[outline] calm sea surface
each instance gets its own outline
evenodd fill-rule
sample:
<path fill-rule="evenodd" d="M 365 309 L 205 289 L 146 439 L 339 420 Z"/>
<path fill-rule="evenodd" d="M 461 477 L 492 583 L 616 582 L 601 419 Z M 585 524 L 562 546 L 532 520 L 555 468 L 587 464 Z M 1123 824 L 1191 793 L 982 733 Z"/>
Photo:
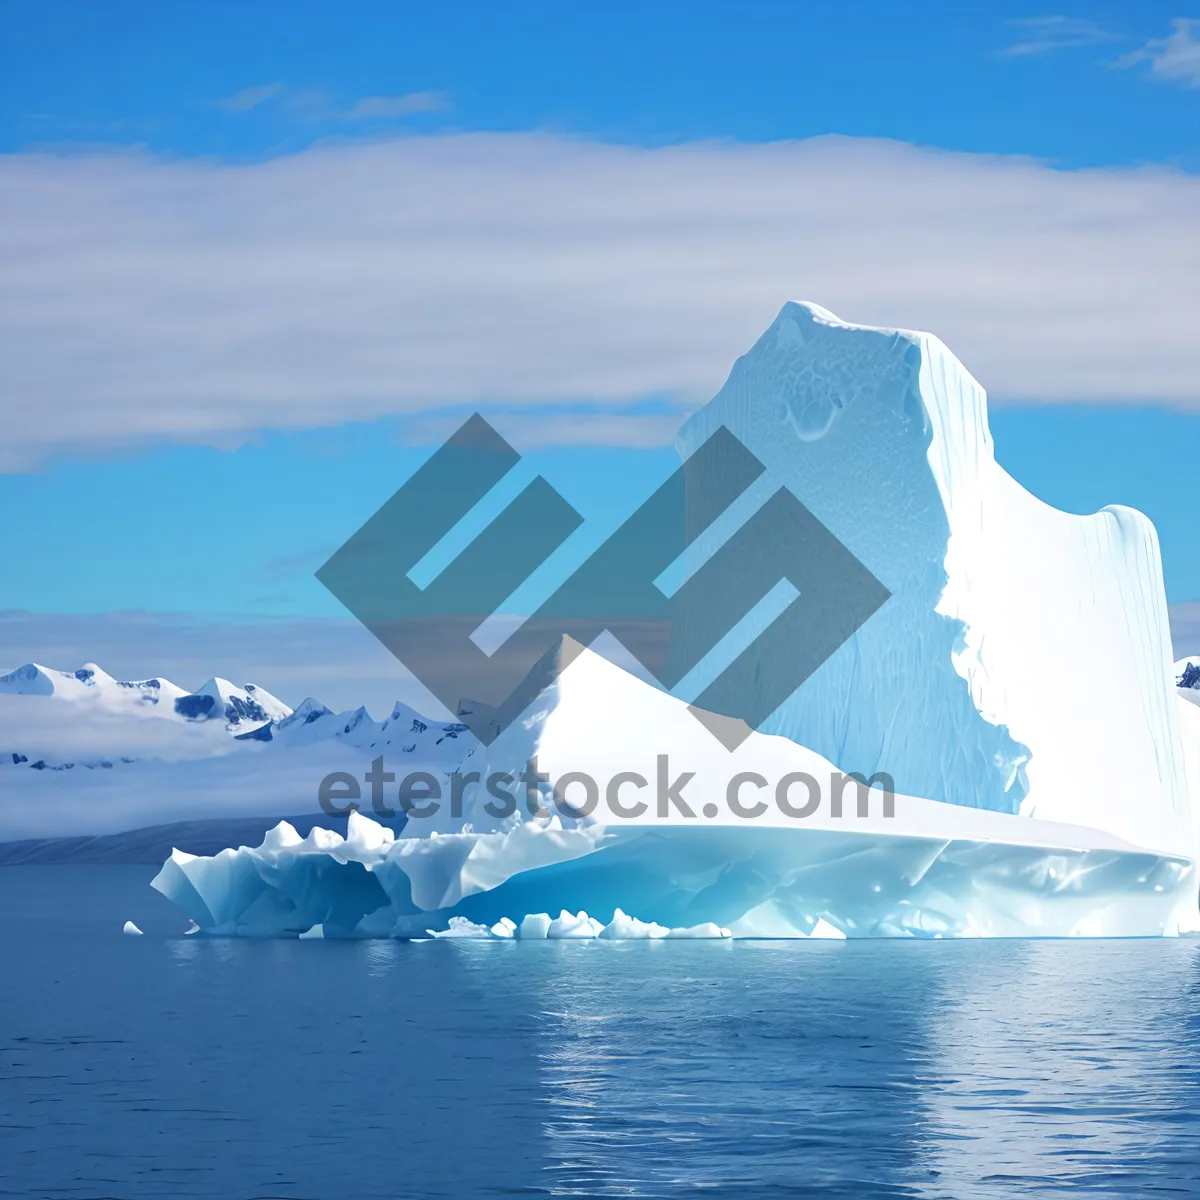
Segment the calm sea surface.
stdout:
<path fill-rule="evenodd" d="M 70 866 L 0 868 L 0 1195 L 55 1197 L 284 1197 L 683 1196 L 721 1190 L 737 1197 L 975 1197 L 1200 1195 L 1200 941 L 850 943 L 486 944 L 219 940 L 180 936 L 184 917 L 147 887 L 152 868 Z M 120 935 L 127 917 L 147 931 L 142 939 Z"/>

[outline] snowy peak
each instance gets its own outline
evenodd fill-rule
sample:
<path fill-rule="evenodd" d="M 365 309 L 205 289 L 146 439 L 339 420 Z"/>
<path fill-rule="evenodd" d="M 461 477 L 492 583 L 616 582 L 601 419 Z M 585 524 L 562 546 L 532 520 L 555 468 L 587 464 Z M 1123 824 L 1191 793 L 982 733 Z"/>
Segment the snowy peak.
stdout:
<path fill-rule="evenodd" d="M 291 716 L 291 708 L 257 684 L 235 685 L 217 676 L 192 693 L 161 677 L 130 681 L 117 679 L 91 661 L 69 672 L 29 663 L 0 676 L 0 764 L 26 765 L 41 769 L 69 769 L 75 766 L 110 766 L 143 758 L 200 759 L 229 752 L 229 734 L 236 738 L 250 731 L 267 730 L 256 739 L 269 741 L 271 725 Z"/>
<path fill-rule="evenodd" d="M 175 699 L 174 709 L 177 714 L 189 720 L 204 720 L 223 718 L 230 727 L 281 720 L 291 715 L 293 710 L 264 689 L 249 683 L 240 688 L 225 679 L 213 677 L 194 693 L 181 695 Z"/>
<path fill-rule="evenodd" d="M 33 663 L 28 663 L 7 674 L 0 676 L 0 694 L 17 695 L 57 695 L 64 697 L 75 695 L 82 686 L 73 673 L 55 671 Z"/>
<path fill-rule="evenodd" d="M 132 681 L 117 680 L 91 661 L 72 671 L 61 671 L 30 663 L 0 677 L 0 695 L 44 696 L 67 701 L 87 701 L 118 711 L 133 708 L 157 708 L 155 715 L 194 720 L 205 720 L 220 717 L 231 727 L 282 720 L 291 714 L 291 709 L 268 691 L 249 682 L 241 687 L 215 676 L 193 694 L 161 677 Z"/>
<path fill-rule="evenodd" d="M 306 697 L 304 701 L 289 715 L 278 721 L 278 728 L 282 730 L 290 727 L 308 725 L 325 717 L 333 716 L 332 710 L 319 701 L 312 697 Z"/>
<path fill-rule="evenodd" d="M 89 700 L 116 709 L 134 706 L 154 706 L 166 700 L 168 708 L 178 697 L 187 695 L 186 691 L 169 681 L 157 678 L 135 681 L 117 680 L 90 661 L 73 671 L 61 671 L 30 663 L 0 677 L 0 695 L 49 696 L 65 700 Z"/>
<path fill-rule="evenodd" d="M 422 715 L 403 703 L 397 702 L 389 716 L 381 723 L 374 720 L 366 708 L 336 713 L 310 696 L 293 712 L 281 719 L 237 735 L 240 740 L 272 741 L 291 747 L 333 739 L 355 750 L 378 755 L 415 756 L 452 765 L 474 746 L 475 742 L 465 722 L 439 721 Z"/>

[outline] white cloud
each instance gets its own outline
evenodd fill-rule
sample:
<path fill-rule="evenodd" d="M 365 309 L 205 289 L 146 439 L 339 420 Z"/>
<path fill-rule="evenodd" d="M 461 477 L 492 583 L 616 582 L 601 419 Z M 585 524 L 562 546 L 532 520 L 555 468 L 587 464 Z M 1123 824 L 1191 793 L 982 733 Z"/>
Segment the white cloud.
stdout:
<path fill-rule="evenodd" d="M 116 712 L 91 699 L 64 701 L 50 697 L 0 695 L 0 758 L 9 760 L 0 764 L 2 770 L 11 764 L 10 753 L 21 753 L 32 763 L 42 759 L 55 764 L 148 757 L 171 761 L 221 756 L 239 749 L 221 721 L 193 723 L 171 720 L 138 712 Z"/>
<path fill-rule="evenodd" d="M 346 115 L 350 120 L 395 118 L 409 115 L 445 111 L 450 107 L 446 93 L 434 91 L 423 91 L 399 95 L 365 97 L 356 102 Z"/>
<path fill-rule="evenodd" d="M 277 82 L 269 84 L 246 88 L 220 101 L 220 106 L 231 112 L 240 113 L 248 112 L 271 100 L 278 98 L 284 91 L 283 85 Z"/>
<path fill-rule="evenodd" d="M 1096 45 L 1113 41 L 1116 36 L 1092 20 L 1061 15 L 1016 19 L 1008 21 L 1020 40 L 1000 51 L 1002 57 L 1034 56 L 1055 51 Z"/>
<path fill-rule="evenodd" d="M 613 446 L 644 448 L 672 445 L 685 418 L 686 413 L 560 412 L 531 410 L 489 412 L 489 421 L 504 437 L 524 451 L 540 448 L 576 446 Z M 465 411 L 419 414 L 403 424 L 400 440 L 409 445 L 436 445 L 448 438 L 470 414 Z"/>
<path fill-rule="evenodd" d="M 472 134 L 318 146 L 293 156 L 241 166 L 123 154 L 0 156 L 0 469 L 28 469 L 53 450 L 93 450 L 170 439 L 230 444 L 261 428 L 298 428 L 469 405 L 561 413 L 568 403 L 614 414 L 647 396 L 675 408 L 705 401 L 787 299 L 814 299 L 848 320 L 937 331 L 997 399 L 1155 402 L 1200 410 L 1200 179 L 1165 167 L 1061 171 L 1028 159 L 943 152 L 883 141 L 830 138 L 766 145 L 713 142 L 645 149 L 533 134 Z"/>
<path fill-rule="evenodd" d="M 1148 61 L 1153 76 L 1160 80 L 1194 88 L 1200 87 L 1200 19 L 1175 18 L 1172 22 L 1172 33 L 1164 38 L 1152 39 L 1139 49 L 1119 59 L 1114 65 L 1121 68 L 1132 67 Z"/>
<path fill-rule="evenodd" d="M 354 102 L 347 108 L 337 102 L 336 98 L 325 89 L 287 87 L 278 81 L 268 84 L 245 88 L 217 102 L 219 107 L 233 114 L 242 115 L 273 101 L 280 101 L 291 114 L 304 120 L 335 124 L 368 120 L 390 120 L 412 115 L 442 112 L 451 109 L 448 93 L 438 91 L 422 91 L 403 94 L 365 97 Z"/>

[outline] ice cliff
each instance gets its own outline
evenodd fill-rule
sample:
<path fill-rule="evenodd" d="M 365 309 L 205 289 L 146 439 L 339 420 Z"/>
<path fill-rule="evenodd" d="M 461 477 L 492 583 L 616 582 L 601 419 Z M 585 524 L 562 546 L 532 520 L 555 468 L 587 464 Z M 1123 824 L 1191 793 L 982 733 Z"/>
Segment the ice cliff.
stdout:
<path fill-rule="evenodd" d="M 684 425 L 679 445 L 686 456 L 720 425 L 728 427 L 893 593 L 888 603 L 799 689 L 765 726 L 824 755 L 846 770 L 891 772 L 900 791 L 945 802 L 1090 826 L 1159 849 L 1191 853 L 1190 820 L 1170 664 L 1171 648 L 1157 536 L 1151 522 L 1131 509 L 1113 505 L 1090 517 L 1066 514 L 1040 501 L 1007 474 L 995 460 L 984 390 L 939 339 L 930 334 L 849 325 L 814 304 L 788 304 L 752 349 L 737 362 L 718 396 Z M 1090 664 L 1088 694 L 1079 693 L 1077 665 Z"/>

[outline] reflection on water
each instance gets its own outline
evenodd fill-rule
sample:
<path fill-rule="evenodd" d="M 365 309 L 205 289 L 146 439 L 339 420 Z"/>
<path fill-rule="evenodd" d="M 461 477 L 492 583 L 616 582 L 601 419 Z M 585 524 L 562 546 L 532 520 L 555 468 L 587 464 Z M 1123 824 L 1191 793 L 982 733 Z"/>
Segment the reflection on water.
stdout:
<path fill-rule="evenodd" d="M 912 1078 L 928 1058 L 921 1012 L 930 998 L 930 964 L 920 962 L 891 997 L 879 993 L 888 973 L 853 957 L 859 947 L 767 942 L 613 947 L 589 944 L 547 946 L 540 1061 L 546 1093 L 547 1190 L 558 1195 L 661 1195 L 710 1188 L 732 1188 L 737 1194 L 912 1195 L 912 1181 L 926 1177 L 917 1136 L 926 1119 L 921 1091 Z"/>
<path fill-rule="evenodd" d="M 1200 1054 L 1194 1039 L 1200 1025 L 1200 944 L 1002 942 L 934 945 L 747 943 L 714 947 L 564 945 L 545 948 L 540 1062 L 546 1100 L 547 1190 L 558 1195 L 659 1195 L 707 1187 L 734 1188 L 739 1194 L 908 1195 L 953 1200 L 1086 1190 L 1095 1195 L 1138 1196 L 1160 1189 L 1200 1195 Z"/>
<path fill-rule="evenodd" d="M 681 1196 L 715 1188 L 740 1197 L 888 1197 L 1007 1200 L 1029 1194 L 1122 1197 L 1200 1194 L 1200 942 L 536 943 L 251 942 L 180 936 L 180 917 L 145 886 L 151 872 L 125 868 L 12 868 L 0 871 L 0 910 L 21 916 L 0 926 L 0 1194 L 337 1199 L 344 1197 Z M 118 933 L 127 917 L 148 932 L 138 940 Z"/>
<path fill-rule="evenodd" d="M 1015 1185 L 1136 1196 L 1164 1189 L 1200 1195 L 1200 1143 L 1196 1122 L 1200 1114 L 1200 1053 L 1196 1040 L 1200 1018 L 1200 944 L 1139 942 L 1005 943 L 1003 954 L 975 953 L 941 967 L 941 1001 L 929 1011 L 929 1038 L 934 1076 L 926 1081 L 925 1094 L 930 1114 L 925 1160 L 937 1174 L 939 1186 L 930 1193 L 969 1198 L 1006 1195 Z"/>

